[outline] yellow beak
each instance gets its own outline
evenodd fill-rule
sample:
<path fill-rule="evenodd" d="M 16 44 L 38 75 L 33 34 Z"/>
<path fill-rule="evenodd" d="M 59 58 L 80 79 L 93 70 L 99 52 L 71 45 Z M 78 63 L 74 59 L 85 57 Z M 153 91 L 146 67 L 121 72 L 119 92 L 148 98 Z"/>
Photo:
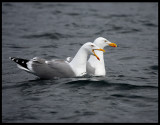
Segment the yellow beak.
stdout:
<path fill-rule="evenodd" d="M 101 49 L 95 49 L 93 50 L 97 50 L 105 52 L 105 50 L 100 48 Z"/>
<path fill-rule="evenodd" d="M 116 47 L 118 46 L 114 43 L 110 43 L 109 46 Z"/>
<path fill-rule="evenodd" d="M 100 61 L 100 58 L 95 54 L 94 50 L 97 50 L 105 52 L 105 50 L 100 48 L 101 49 L 92 49 L 92 51 L 95 57 Z"/>

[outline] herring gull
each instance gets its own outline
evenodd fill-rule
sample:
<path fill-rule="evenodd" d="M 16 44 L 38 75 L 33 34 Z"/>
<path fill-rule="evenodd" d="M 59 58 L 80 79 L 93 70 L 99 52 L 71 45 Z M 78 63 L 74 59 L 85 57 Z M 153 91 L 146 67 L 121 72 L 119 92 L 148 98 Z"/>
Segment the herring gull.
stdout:
<path fill-rule="evenodd" d="M 90 56 L 89 60 L 88 58 L 87 67 L 87 74 L 94 76 L 105 76 L 106 74 L 104 59 L 104 57 L 103 53 L 99 51 L 95 51 L 96 55 L 102 60 L 98 61 L 97 61 L 95 57 L 91 55 Z M 114 43 L 113 43 L 102 37 L 97 37 L 99 38 L 95 39 L 93 43 L 97 45 L 99 47 L 103 49 L 105 48 L 103 47 L 109 46 L 116 47 L 118 46 Z"/>

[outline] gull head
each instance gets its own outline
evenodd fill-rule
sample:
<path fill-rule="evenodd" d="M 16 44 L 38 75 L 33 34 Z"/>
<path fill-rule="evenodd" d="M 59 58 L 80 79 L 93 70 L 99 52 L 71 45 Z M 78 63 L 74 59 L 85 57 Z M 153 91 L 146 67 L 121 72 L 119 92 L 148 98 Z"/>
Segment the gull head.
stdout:
<path fill-rule="evenodd" d="M 111 42 L 105 38 L 101 37 L 99 37 L 95 39 L 93 43 L 97 45 L 98 46 L 103 49 L 104 47 L 109 46 L 113 47 L 117 47 L 117 45 L 116 44 Z"/>
<path fill-rule="evenodd" d="M 105 51 L 105 50 L 99 47 L 95 44 L 91 42 L 88 42 L 83 45 L 83 46 L 87 52 L 91 55 L 94 55 L 100 62 L 100 58 L 96 55 L 95 50 L 100 51 L 106 52 Z"/>

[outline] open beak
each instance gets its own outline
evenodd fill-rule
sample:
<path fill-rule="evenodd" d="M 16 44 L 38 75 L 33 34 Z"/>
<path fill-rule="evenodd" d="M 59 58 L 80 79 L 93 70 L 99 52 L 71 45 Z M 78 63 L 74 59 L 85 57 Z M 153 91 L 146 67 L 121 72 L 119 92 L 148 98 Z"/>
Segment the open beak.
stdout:
<path fill-rule="evenodd" d="M 116 47 L 118 46 L 114 43 L 110 43 L 109 46 Z"/>
<path fill-rule="evenodd" d="M 92 51 L 95 57 L 100 61 L 100 58 L 95 54 L 94 50 L 102 51 L 105 52 L 105 50 L 100 48 L 101 49 L 92 49 Z"/>

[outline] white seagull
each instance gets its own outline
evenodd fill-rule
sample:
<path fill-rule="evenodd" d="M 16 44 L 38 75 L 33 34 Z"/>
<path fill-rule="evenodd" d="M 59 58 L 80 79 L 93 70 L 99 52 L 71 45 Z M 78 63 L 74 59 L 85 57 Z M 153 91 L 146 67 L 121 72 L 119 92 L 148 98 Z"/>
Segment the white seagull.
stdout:
<path fill-rule="evenodd" d="M 97 51 L 95 51 L 95 53 L 100 59 L 98 62 L 97 59 L 93 56 L 91 54 L 89 60 L 88 58 L 87 67 L 87 74 L 94 76 L 105 76 L 106 74 L 104 59 L 104 57 L 103 52 Z M 117 47 L 117 46 L 116 44 L 111 42 L 105 38 L 101 37 L 97 37 L 99 38 L 95 39 L 93 43 L 97 45 L 99 47 L 103 49 L 104 49 L 104 47 L 108 46 Z"/>

